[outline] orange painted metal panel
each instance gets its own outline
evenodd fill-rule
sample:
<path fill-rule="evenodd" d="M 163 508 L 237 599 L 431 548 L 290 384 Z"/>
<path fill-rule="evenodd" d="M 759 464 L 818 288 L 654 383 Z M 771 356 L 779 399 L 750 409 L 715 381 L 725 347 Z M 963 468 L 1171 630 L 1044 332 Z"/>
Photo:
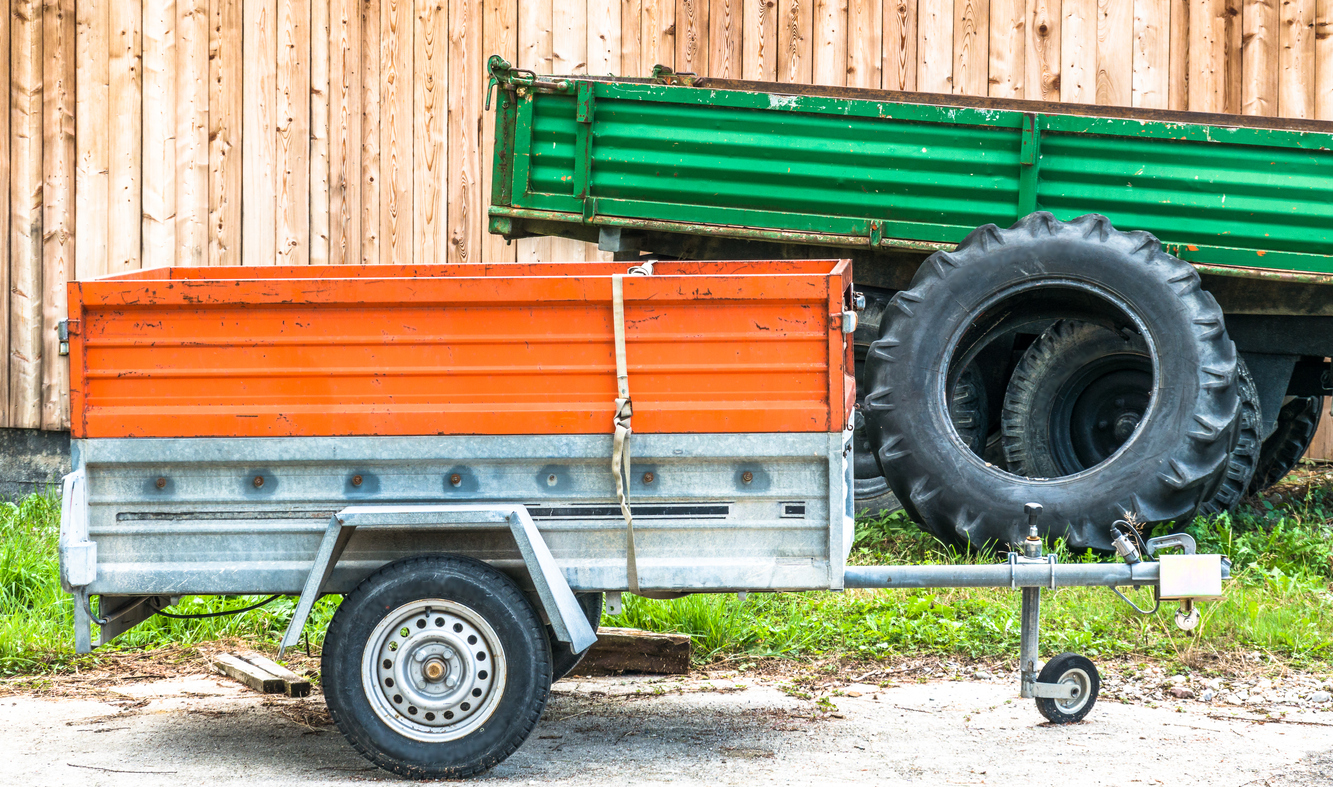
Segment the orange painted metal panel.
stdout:
<path fill-rule="evenodd" d="M 610 276 L 627 271 L 626 263 L 508 264 L 158 269 L 69 284 L 73 434 L 79 438 L 128 437 L 610 433 L 616 388 Z M 854 399 L 852 349 L 840 323 L 852 287 L 849 261 L 658 262 L 653 276 L 628 276 L 624 283 L 628 361 L 635 431 L 671 433 L 840 431 Z"/>

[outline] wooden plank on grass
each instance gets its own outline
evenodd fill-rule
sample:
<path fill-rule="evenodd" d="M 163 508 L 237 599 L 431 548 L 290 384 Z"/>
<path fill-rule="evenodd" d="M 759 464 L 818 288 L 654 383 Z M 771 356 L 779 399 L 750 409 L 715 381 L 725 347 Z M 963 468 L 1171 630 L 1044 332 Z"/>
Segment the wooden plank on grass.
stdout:
<path fill-rule="evenodd" d="M 251 652 L 244 652 L 236 655 L 243 660 L 282 681 L 284 693 L 292 697 L 301 697 L 308 696 L 311 692 L 311 682 L 307 679 L 300 676 L 283 666 L 260 654 Z"/>
<path fill-rule="evenodd" d="M 284 693 L 285 687 L 282 679 L 253 664 L 234 655 L 228 654 L 219 654 L 213 658 L 213 666 L 215 670 L 236 680 L 263 694 L 275 694 Z"/>
<path fill-rule="evenodd" d="M 664 674 L 688 674 L 691 654 L 691 640 L 688 635 L 655 633 L 626 628 L 602 627 L 597 632 L 598 640 L 591 647 L 584 658 L 571 674 L 580 675 L 601 675 L 631 673 Z"/>

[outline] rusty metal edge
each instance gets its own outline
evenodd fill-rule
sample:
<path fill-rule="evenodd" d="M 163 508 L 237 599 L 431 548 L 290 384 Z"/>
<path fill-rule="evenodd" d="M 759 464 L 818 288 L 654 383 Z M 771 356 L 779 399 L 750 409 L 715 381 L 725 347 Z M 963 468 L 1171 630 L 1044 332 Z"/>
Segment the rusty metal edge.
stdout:
<path fill-rule="evenodd" d="M 1262 279 L 1297 284 L 1333 285 L 1333 274 L 1306 272 L 1280 271 L 1262 268 L 1195 263 L 1191 263 L 1199 273 L 1240 278 Z"/>

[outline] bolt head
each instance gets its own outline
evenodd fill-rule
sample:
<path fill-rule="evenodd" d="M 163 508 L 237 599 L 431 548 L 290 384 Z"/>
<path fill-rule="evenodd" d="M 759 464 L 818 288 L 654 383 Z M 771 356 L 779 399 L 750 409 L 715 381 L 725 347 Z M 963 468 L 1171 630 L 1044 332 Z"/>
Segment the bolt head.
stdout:
<path fill-rule="evenodd" d="M 652 472 L 644 472 L 642 479 L 645 485 L 654 483 L 655 477 Z"/>
<path fill-rule="evenodd" d="M 747 470 L 743 472 L 741 478 L 743 483 L 750 484 L 753 480 L 753 473 Z"/>
<path fill-rule="evenodd" d="M 155 485 L 157 489 L 161 489 L 165 488 L 167 482 L 164 477 L 160 477 L 156 479 Z"/>
<path fill-rule="evenodd" d="M 461 474 L 455 473 L 450 475 L 449 480 L 450 484 L 455 487 L 461 486 L 462 479 Z"/>
<path fill-rule="evenodd" d="M 256 488 L 262 488 L 265 482 L 263 475 L 256 475 L 253 480 L 253 486 Z"/>
<path fill-rule="evenodd" d="M 364 478 L 360 475 L 354 475 L 351 480 L 352 485 L 359 487 L 362 483 Z"/>

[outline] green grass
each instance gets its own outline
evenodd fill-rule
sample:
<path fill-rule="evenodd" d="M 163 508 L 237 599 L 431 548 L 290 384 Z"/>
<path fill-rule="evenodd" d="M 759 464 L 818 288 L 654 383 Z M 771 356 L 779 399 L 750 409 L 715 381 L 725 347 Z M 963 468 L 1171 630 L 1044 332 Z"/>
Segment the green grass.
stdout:
<path fill-rule="evenodd" d="M 1225 599 L 1205 605 L 1202 622 L 1193 634 L 1177 631 L 1169 608 L 1147 617 L 1136 614 L 1106 589 L 1068 588 L 1043 596 L 1043 652 L 1077 651 L 1099 658 L 1146 657 L 1195 664 L 1256 651 L 1300 667 L 1333 658 L 1333 476 L 1327 474 L 1286 501 L 1261 501 L 1232 515 L 1196 521 L 1189 529 L 1204 550 L 1231 556 L 1235 581 L 1227 584 Z M 1012 658 L 1017 651 L 1019 594 L 1006 590 L 974 589 L 934 591 L 857 591 L 792 594 L 696 595 L 666 602 L 626 596 L 624 610 L 603 623 L 691 634 L 701 662 L 776 657 L 801 660 L 831 658 L 870 659 L 925 653 L 955 657 Z M 73 601 L 59 587 L 56 553 L 60 507 L 53 494 L 0 504 L 0 675 L 50 672 L 95 662 L 99 656 L 76 658 L 73 653 Z M 230 617 L 185 621 L 156 617 L 137 626 L 100 653 L 239 638 L 274 648 L 292 614 L 295 599 L 283 598 L 262 609 Z M 860 522 L 851 562 L 857 564 L 986 561 L 992 556 L 959 554 L 944 548 L 900 515 Z M 251 597 L 187 597 L 172 611 L 205 612 L 240 607 L 259 599 Z M 332 597 L 318 603 L 307 628 L 315 648 L 338 601 Z M 1072 555 L 1057 542 L 1063 560 L 1100 560 L 1094 555 Z M 1138 590 L 1139 605 L 1151 605 L 1150 593 Z"/>

